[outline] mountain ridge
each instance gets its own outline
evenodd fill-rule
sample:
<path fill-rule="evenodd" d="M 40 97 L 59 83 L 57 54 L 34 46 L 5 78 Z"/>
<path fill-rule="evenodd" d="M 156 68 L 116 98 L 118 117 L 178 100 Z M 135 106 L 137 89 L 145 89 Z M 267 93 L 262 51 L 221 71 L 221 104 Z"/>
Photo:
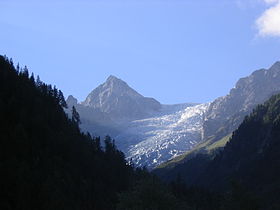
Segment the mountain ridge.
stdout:
<path fill-rule="evenodd" d="M 209 108 L 205 114 L 205 121 L 203 125 L 203 139 L 206 140 L 210 138 L 214 135 L 219 139 L 227 135 L 235 129 L 242 121 L 245 116 L 258 104 L 260 104 L 269 99 L 273 95 L 280 92 L 280 87 L 279 83 L 280 79 L 280 62 L 276 61 L 269 69 L 262 69 L 254 71 L 251 75 L 239 79 L 234 87 L 230 91 L 226 96 L 220 97 L 215 100 L 210 104 Z M 234 117 L 238 115 L 240 117 Z M 232 126 L 228 125 L 232 123 Z M 221 129 L 223 127 L 226 129 Z"/>
<path fill-rule="evenodd" d="M 198 144 L 194 150 L 189 151 L 182 155 L 159 166 L 157 170 L 159 174 L 163 174 L 163 176 L 167 177 L 174 172 L 179 170 L 184 170 L 184 167 L 191 167 L 194 162 L 204 162 L 200 161 L 201 157 L 208 159 L 214 158 L 217 152 L 223 150 L 223 146 L 225 146 L 233 132 L 242 122 L 245 116 L 249 114 L 255 107 L 269 99 L 271 96 L 280 92 L 280 62 L 276 62 L 268 69 L 262 69 L 255 71 L 247 77 L 242 78 L 237 81 L 236 85 L 226 96 L 220 97 L 212 102 L 205 114 L 206 121 L 205 119 L 203 126 L 203 140 L 201 144 Z M 214 148 L 219 151 L 213 150 L 209 151 L 209 148 Z"/>
<path fill-rule="evenodd" d="M 114 76 L 109 76 L 105 82 L 93 90 L 83 102 L 79 103 L 71 97 L 68 102 L 76 103 L 77 109 L 81 114 L 82 122 L 81 126 L 84 130 L 96 135 L 103 135 L 110 134 L 115 138 L 118 145 L 126 154 L 126 156 L 135 160 L 137 165 L 142 166 L 154 167 L 165 161 L 169 160 L 193 149 L 202 142 L 208 142 L 206 147 L 214 147 L 218 144 L 222 148 L 220 143 L 215 143 L 227 136 L 235 129 L 239 126 L 243 119 L 257 104 L 262 103 L 272 95 L 280 91 L 280 62 L 276 62 L 268 69 L 262 69 L 254 71 L 251 75 L 239 79 L 227 95 L 218 98 L 212 102 L 199 105 L 189 103 L 178 105 L 164 105 L 152 98 L 145 97 L 140 94 L 129 86 L 126 82 Z M 194 125 L 195 130 L 189 129 L 193 126 L 188 122 L 192 118 L 187 118 L 184 122 L 187 126 L 180 125 L 180 119 L 190 114 L 192 109 L 197 109 Z"/>

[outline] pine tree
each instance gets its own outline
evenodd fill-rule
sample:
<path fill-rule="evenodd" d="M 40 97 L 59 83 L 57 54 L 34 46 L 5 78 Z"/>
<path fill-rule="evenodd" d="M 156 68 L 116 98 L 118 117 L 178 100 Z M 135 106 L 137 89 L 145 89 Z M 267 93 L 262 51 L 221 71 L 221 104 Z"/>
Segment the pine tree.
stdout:
<path fill-rule="evenodd" d="M 65 100 L 64 96 L 61 90 L 59 90 L 58 93 L 59 104 L 64 108 L 68 108 L 67 105 L 66 101 Z"/>
<path fill-rule="evenodd" d="M 33 85 L 35 85 L 35 80 L 33 72 L 30 77 L 30 80 Z"/>
<path fill-rule="evenodd" d="M 29 72 L 27 66 L 24 66 L 24 68 L 22 72 L 22 75 L 27 78 L 29 78 Z"/>
<path fill-rule="evenodd" d="M 37 75 L 36 81 L 36 85 L 37 87 L 41 87 L 42 85 L 42 81 L 41 81 L 39 76 Z"/>
<path fill-rule="evenodd" d="M 53 97 L 58 100 L 59 100 L 58 97 L 58 88 L 57 90 L 56 86 L 54 86 L 53 89 L 52 93 L 53 91 Z"/>

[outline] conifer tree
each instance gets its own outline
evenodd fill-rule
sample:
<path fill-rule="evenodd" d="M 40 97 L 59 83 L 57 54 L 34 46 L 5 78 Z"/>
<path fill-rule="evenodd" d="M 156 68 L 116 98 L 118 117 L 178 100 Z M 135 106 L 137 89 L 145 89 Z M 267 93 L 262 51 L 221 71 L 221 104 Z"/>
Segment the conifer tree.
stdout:
<path fill-rule="evenodd" d="M 61 90 L 59 90 L 58 93 L 59 104 L 64 108 L 67 108 L 67 104 L 65 100 L 64 96 Z"/>

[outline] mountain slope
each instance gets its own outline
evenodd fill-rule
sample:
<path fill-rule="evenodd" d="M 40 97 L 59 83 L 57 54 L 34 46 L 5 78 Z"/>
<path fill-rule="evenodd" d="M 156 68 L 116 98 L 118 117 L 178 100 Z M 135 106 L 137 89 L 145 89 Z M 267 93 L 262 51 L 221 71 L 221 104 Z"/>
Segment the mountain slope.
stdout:
<path fill-rule="evenodd" d="M 222 151 L 213 159 L 206 155 L 201 154 L 185 163 L 176 166 L 168 173 L 173 177 L 168 177 L 167 174 L 163 174 L 163 177 L 169 179 L 176 179 L 176 174 L 180 174 L 184 181 L 190 185 L 196 185 L 205 187 L 209 189 L 220 191 L 224 191 L 229 189 L 230 183 L 233 180 L 266 200 L 266 205 L 270 204 L 279 207 L 280 189 L 280 151 L 280 95 L 276 95 L 271 97 L 264 105 L 260 105 L 245 119 L 234 133 L 230 140 Z"/>
<path fill-rule="evenodd" d="M 219 151 L 223 150 L 223 148 L 230 139 L 232 135 L 233 134 L 228 134 L 230 135 L 226 136 L 219 140 L 213 142 L 210 140 L 202 142 L 198 144 L 192 149 L 186 152 L 185 153 L 174 158 L 157 166 L 156 170 L 158 170 L 162 169 L 164 174 L 165 173 L 169 170 L 171 170 L 178 165 L 185 163 L 191 159 L 195 159 L 197 155 L 205 155 L 209 157 L 209 158 L 214 157 Z"/>
<path fill-rule="evenodd" d="M 263 102 L 267 100 L 273 95 L 280 92 L 280 62 L 277 62 L 268 69 L 263 69 L 255 71 L 249 76 L 244 78 L 239 79 L 235 86 L 228 95 L 219 98 L 212 102 L 209 107 L 205 114 L 205 120 L 203 124 L 203 139 L 207 140 L 211 138 L 219 139 L 227 135 L 237 128 L 243 120 L 244 117 L 251 112 L 254 107 L 258 104 L 265 103 Z"/>

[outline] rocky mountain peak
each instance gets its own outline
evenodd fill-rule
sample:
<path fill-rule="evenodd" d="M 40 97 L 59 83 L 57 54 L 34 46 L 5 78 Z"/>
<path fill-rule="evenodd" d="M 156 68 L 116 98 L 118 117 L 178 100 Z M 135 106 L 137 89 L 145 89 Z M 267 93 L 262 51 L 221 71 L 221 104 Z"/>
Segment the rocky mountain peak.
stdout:
<path fill-rule="evenodd" d="M 111 75 L 105 80 L 107 81 L 103 84 L 106 86 L 106 85 L 109 86 L 116 87 L 121 86 L 125 86 L 123 87 L 129 88 L 129 85 L 128 87 L 127 83 L 120 79 L 112 75 Z"/>
<path fill-rule="evenodd" d="M 130 87 L 127 83 L 117 77 L 110 75 L 104 83 L 100 85 L 91 92 L 87 97 L 85 101 L 81 103 L 84 106 L 91 107 L 91 108 L 100 110 L 101 112 L 108 113 L 113 118 L 118 119 L 122 118 L 131 119 L 138 119 L 148 115 L 152 112 L 158 110 L 161 106 L 159 102 L 152 98 L 148 98 L 143 96 Z"/>
<path fill-rule="evenodd" d="M 124 82 L 124 81 L 120 79 L 113 75 L 111 75 L 107 78 L 106 83 L 113 83 L 120 82 Z"/>
<path fill-rule="evenodd" d="M 71 95 L 69 95 L 66 101 L 66 103 L 67 103 L 69 107 L 76 106 L 78 104 L 78 100 L 74 97 Z"/>
<path fill-rule="evenodd" d="M 106 92 L 106 94 L 108 97 L 113 96 L 124 96 L 126 95 L 130 97 L 143 97 L 143 96 L 130 87 L 127 83 L 120 79 L 112 75 L 110 75 L 107 79 L 105 83 L 104 83 L 100 86 L 100 91 L 104 93 Z"/>

